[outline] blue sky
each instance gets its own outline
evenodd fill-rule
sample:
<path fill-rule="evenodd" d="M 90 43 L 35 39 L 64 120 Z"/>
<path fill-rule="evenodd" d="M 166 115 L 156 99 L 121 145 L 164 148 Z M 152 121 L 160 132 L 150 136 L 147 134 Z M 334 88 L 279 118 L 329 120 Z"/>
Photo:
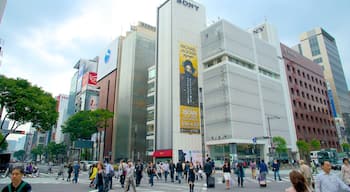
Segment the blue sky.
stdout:
<path fill-rule="evenodd" d="M 36 0 L 27 1 L 19 0 L 8 0 L 0 27 L 0 37 L 5 41 L 3 62 L 0 68 L 0 73 L 10 77 L 19 77 L 24 78 L 50 92 L 55 96 L 61 93 L 68 94 L 70 86 L 70 81 L 74 71 L 73 66 L 81 58 L 94 58 L 116 37 L 128 30 L 130 25 L 140 21 L 156 25 L 156 8 L 165 0 L 98 0 L 62 0 L 58 1 Z M 243 1 L 233 0 L 197 0 L 206 7 L 208 25 L 220 18 L 225 19 L 245 30 L 261 23 L 266 20 L 277 27 L 281 41 L 285 44 L 291 46 L 298 43 L 300 33 L 321 26 L 336 39 L 348 85 L 350 86 L 350 56 L 348 50 L 350 50 L 350 27 L 349 23 L 350 17 L 348 10 L 350 6 L 350 1 L 346 0 L 329 1 L 323 0 L 291 0 L 247 0 Z"/>

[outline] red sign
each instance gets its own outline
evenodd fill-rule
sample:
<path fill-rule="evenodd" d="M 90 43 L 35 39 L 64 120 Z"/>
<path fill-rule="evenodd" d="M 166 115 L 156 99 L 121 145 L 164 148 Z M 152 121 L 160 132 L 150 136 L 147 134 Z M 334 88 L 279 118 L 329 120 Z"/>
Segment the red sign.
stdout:
<path fill-rule="evenodd" d="M 172 157 L 172 149 L 168 149 L 170 150 L 158 150 L 154 151 L 153 156 L 154 157 Z"/>
<path fill-rule="evenodd" d="M 97 85 L 97 73 L 93 72 L 86 72 L 88 73 L 84 74 L 82 81 L 82 87 L 86 86 L 87 85 L 93 85 L 93 86 Z"/>

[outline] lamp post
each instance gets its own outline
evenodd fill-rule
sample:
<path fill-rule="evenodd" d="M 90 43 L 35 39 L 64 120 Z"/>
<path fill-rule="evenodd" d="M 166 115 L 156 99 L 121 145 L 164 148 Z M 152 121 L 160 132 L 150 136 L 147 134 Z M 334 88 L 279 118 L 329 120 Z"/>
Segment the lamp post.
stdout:
<path fill-rule="evenodd" d="M 270 120 L 275 119 L 280 119 L 281 117 L 275 115 L 273 116 L 267 116 L 268 125 L 268 129 L 269 133 L 268 132 L 269 136 L 268 134 L 270 141 L 270 156 L 272 156 L 273 151 L 273 147 L 272 136 L 270 124 Z"/>

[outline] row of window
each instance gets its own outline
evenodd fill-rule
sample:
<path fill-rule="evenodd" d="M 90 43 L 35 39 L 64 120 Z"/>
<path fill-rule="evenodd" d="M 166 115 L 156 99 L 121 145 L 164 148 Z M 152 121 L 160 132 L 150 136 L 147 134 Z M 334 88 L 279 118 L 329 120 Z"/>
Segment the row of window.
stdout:
<path fill-rule="evenodd" d="M 326 90 L 325 92 L 324 90 L 319 88 L 320 87 L 312 86 L 313 85 L 306 83 L 308 82 L 303 82 L 302 80 L 298 80 L 300 81 L 298 82 L 297 78 L 294 78 L 294 84 L 298 86 L 299 85 L 301 87 L 303 87 L 310 90 L 316 92 L 314 93 L 318 93 L 324 95 L 326 94 Z M 292 83 L 293 83 L 293 79 L 290 75 L 289 77 L 289 82 Z"/>
<path fill-rule="evenodd" d="M 330 110 L 329 112 L 327 108 L 320 107 L 316 107 L 315 105 L 312 106 L 311 104 L 307 105 L 307 103 L 299 101 L 297 102 L 294 98 L 293 101 L 293 105 L 295 108 L 298 107 L 302 109 L 308 110 L 307 109 L 310 111 L 317 112 L 325 114 L 330 114 Z"/>
<path fill-rule="evenodd" d="M 308 93 L 305 94 L 304 91 L 301 91 L 301 95 L 298 89 L 296 89 L 296 91 L 294 91 L 294 88 L 291 88 L 290 90 L 292 95 L 295 95 L 295 92 L 296 92 L 297 97 L 298 96 L 302 96 L 304 98 L 308 98 L 306 99 L 311 100 L 321 104 L 327 105 L 328 103 L 329 102 L 325 100 L 327 99 L 323 99 L 320 97 L 315 96 Z"/>
<path fill-rule="evenodd" d="M 311 80 L 312 82 L 320 85 L 326 87 L 326 83 L 324 82 L 320 79 L 318 79 L 318 78 L 308 74 L 309 73 L 305 73 L 303 70 L 302 72 L 298 69 L 297 68 L 297 73 L 301 78 L 301 75 L 304 79 L 305 78 L 310 81 Z M 288 63 L 287 65 L 287 70 L 290 71 L 292 70 L 293 73 L 295 73 L 295 69 L 292 65 L 292 68 Z"/>
<path fill-rule="evenodd" d="M 307 128 L 304 126 L 297 125 L 297 129 L 299 133 L 301 130 L 303 134 L 321 135 L 324 136 L 332 136 L 337 137 L 337 135 L 336 131 L 320 129 L 321 128 L 315 128 L 307 127 Z"/>
<path fill-rule="evenodd" d="M 300 119 L 303 120 L 310 122 L 320 123 L 324 125 L 334 126 L 334 122 L 333 120 L 331 121 L 332 120 L 323 119 L 320 117 L 315 116 L 306 114 L 305 115 L 302 113 L 295 112 L 294 115 L 296 120 Z"/>

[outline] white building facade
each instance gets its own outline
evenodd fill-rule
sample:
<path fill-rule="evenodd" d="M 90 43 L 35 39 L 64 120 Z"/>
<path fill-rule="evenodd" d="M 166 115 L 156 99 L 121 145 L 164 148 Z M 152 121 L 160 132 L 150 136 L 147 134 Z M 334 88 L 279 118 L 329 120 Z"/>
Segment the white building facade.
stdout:
<path fill-rule="evenodd" d="M 200 31 L 206 27 L 206 19 L 205 8 L 198 3 L 190 0 L 166 0 L 158 9 L 156 65 L 157 71 L 156 126 L 156 149 L 153 155 L 156 158 L 167 158 L 176 161 L 180 159 L 183 160 L 202 161 L 202 151 L 200 119 L 200 104 L 199 89 L 202 85 L 200 58 Z M 184 72 L 186 67 L 189 68 L 188 73 Z"/>
<path fill-rule="evenodd" d="M 202 62 L 204 67 L 203 76 L 203 82 L 205 129 L 205 139 L 208 152 L 212 158 L 220 163 L 226 158 L 231 158 L 231 160 L 242 160 L 246 161 L 263 159 L 268 160 L 268 156 L 276 153 L 269 150 L 274 147 L 271 137 L 281 136 L 285 139 L 290 152 L 295 151 L 296 134 L 291 125 L 289 117 L 287 98 L 281 73 L 282 73 L 277 49 L 272 45 L 237 27 L 222 19 L 201 32 L 201 44 Z"/>

